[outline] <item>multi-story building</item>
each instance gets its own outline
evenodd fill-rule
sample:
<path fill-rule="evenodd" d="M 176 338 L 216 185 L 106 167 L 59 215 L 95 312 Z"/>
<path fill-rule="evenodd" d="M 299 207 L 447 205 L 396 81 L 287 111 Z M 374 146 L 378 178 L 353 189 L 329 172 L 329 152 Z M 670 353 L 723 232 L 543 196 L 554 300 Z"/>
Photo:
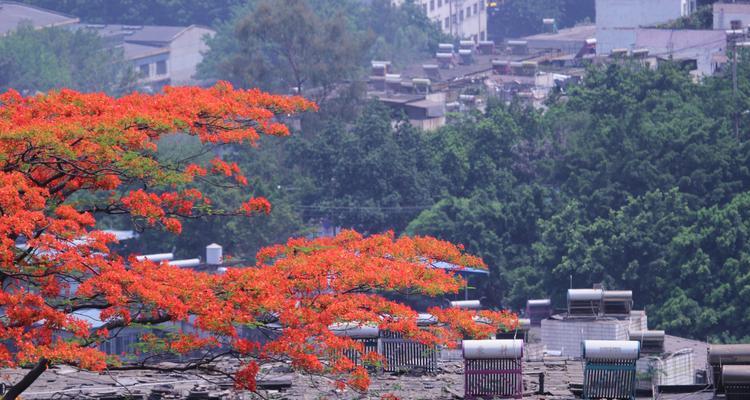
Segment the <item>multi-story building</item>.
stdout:
<path fill-rule="evenodd" d="M 415 3 L 421 6 L 428 17 L 440 26 L 443 32 L 456 37 L 464 39 L 470 39 L 476 41 L 486 40 L 487 34 L 487 23 L 486 0 L 415 0 Z M 398 5 L 402 4 L 405 0 L 393 0 L 394 4 Z"/>

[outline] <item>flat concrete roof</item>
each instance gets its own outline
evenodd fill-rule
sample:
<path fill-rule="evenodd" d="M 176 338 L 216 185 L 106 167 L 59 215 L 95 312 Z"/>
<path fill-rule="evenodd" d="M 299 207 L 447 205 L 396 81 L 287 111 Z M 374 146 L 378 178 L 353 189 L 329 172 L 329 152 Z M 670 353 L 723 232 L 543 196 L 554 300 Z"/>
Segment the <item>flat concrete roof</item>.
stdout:
<path fill-rule="evenodd" d="M 596 25 L 580 25 L 574 27 L 561 29 L 554 33 L 542 33 L 528 36 L 521 39 L 528 41 L 537 40 L 547 40 L 570 41 L 580 41 L 596 37 Z"/>

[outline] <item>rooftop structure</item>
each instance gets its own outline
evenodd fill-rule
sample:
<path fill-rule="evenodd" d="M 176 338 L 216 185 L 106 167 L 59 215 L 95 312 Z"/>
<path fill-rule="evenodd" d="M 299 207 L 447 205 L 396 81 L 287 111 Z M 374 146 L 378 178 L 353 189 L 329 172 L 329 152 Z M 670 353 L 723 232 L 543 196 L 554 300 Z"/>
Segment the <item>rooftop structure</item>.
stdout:
<path fill-rule="evenodd" d="M 634 33 L 634 49 L 647 49 L 650 57 L 656 57 L 664 59 L 690 61 L 695 63 L 696 73 L 703 76 L 711 75 L 718 69 L 720 64 L 717 60 L 717 56 L 722 56 L 726 55 L 727 39 L 726 31 L 696 30 L 636 29 Z"/>
<path fill-rule="evenodd" d="M 165 84 L 177 85 L 195 83 L 195 77 L 197 66 L 202 60 L 202 54 L 209 49 L 205 42 L 205 38 L 214 34 L 213 30 L 198 25 L 182 26 L 153 26 L 110 24 L 77 24 L 73 28 L 87 30 L 95 33 L 112 46 L 121 46 L 126 60 L 132 63 L 139 75 L 140 82 L 145 85 L 149 85 L 156 89 Z"/>
<path fill-rule="evenodd" d="M 36 29 L 67 26 L 78 23 L 79 19 L 73 16 L 57 12 L 12 1 L 0 1 L 0 36 L 6 35 L 16 29 L 20 23 L 27 23 Z"/>
<path fill-rule="evenodd" d="M 586 25 L 579 25 L 574 27 L 562 29 L 555 32 L 547 32 L 525 37 L 523 38 L 527 43 L 529 51 L 547 51 L 576 54 L 587 44 L 587 41 L 596 37 L 596 25 L 590 24 Z"/>
<path fill-rule="evenodd" d="M 585 362 L 583 392 L 583 399 L 635 399 L 636 387 L 636 363 L 640 354 L 640 347 L 638 342 L 632 341 L 608 341 L 586 340 L 582 346 L 583 358 Z"/>
<path fill-rule="evenodd" d="M 713 30 L 746 29 L 750 24 L 750 4 L 746 3 L 737 3 L 717 2 L 713 4 Z"/>
<path fill-rule="evenodd" d="M 480 399 L 497 397 L 521 399 L 523 395 L 523 378 L 522 371 L 524 340 L 464 340 L 462 344 L 463 358 L 464 358 L 465 394 L 464 399 Z"/>
<path fill-rule="evenodd" d="M 632 48 L 635 41 L 634 32 L 637 28 L 665 23 L 689 15 L 697 8 L 695 0 L 596 0 L 596 28 L 597 54 L 609 54 L 614 48 Z"/>

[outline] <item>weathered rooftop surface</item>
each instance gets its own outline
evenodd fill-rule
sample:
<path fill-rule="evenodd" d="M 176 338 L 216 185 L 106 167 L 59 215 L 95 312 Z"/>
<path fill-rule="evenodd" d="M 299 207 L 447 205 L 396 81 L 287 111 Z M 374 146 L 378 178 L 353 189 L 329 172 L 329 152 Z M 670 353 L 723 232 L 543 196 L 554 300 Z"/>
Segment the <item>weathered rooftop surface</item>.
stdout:
<path fill-rule="evenodd" d="M 232 382 L 223 375 L 206 373 L 159 372 L 146 370 L 118 371 L 103 374 L 79 371 L 70 367 L 56 367 L 44 373 L 24 395 L 24 399 L 125 399 L 128 394 L 131 399 L 256 399 L 250 393 L 232 391 Z M 259 378 L 259 388 L 264 398 L 315 400 L 323 398 L 332 399 L 378 399 L 385 394 L 393 394 L 402 399 L 461 399 L 464 393 L 464 369 L 460 350 L 443 350 L 438 363 L 438 372 L 434 374 L 410 374 L 398 375 L 372 372 L 371 377 L 371 389 L 366 395 L 352 390 L 337 391 L 330 380 L 322 377 L 301 375 L 280 364 L 264 367 Z M 583 381 L 583 360 L 545 354 L 538 327 L 533 327 L 529 333 L 529 344 L 525 345 L 523 370 L 524 382 L 524 399 L 539 400 L 559 400 L 580 398 Z M 695 367 L 702 370 L 706 364 L 707 343 L 666 335 L 665 350 L 671 352 L 688 348 L 695 352 Z M 702 386 L 676 388 L 676 393 L 661 393 L 658 399 L 705 400 L 714 398 L 713 392 Z M 17 382 L 26 371 L 18 370 L 0 370 L 0 382 Z M 218 364 L 221 369 L 230 370 L 238 368 L 235 360 Z M 638 399 L 652 399 L 651 393 L 638 393 Z M 540 392 L 540 377 L 543 373 L 545 387 Z M 169 368 L 175 364 L 163 363 L 160 367 Z"/>
<path fill-rule="evenodd" d="M 20 23 L 26 22 L 37 28 L 60 26 L 73 24 L 79 22 L 78 18 L 64 14 L 11 1 L 0 1 L 0 36 L 4 35 L 16 29 Z"/>
<path fill-rule="evenodd" d="M 584 41 L 588 39 L 596 37 L 596 25 L 592 24 L 587 25 L 580 25 L 569 28 L 561 29 L 556 32 L 541 33 L 524 37 L 523 39 L 528 41 L 537 40 L 557 40 Z"/>

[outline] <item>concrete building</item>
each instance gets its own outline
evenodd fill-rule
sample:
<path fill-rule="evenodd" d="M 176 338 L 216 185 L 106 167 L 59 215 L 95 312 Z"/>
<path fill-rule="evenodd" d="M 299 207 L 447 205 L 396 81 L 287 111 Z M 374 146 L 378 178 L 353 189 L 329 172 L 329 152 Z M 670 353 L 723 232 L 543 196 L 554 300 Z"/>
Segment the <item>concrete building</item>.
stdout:
<path fill-rule="evenodd" d="M 487 34 L 487 23 L 486 0 L 415 0 L 415 3 L 422 7 L 429 19 L 435 21 L 445 33 L 463 39 L 470 39 L 476 42 L 486 40 Z M 398 5 L 402 4 L 405 0 L 393 0 L 394 4 Z"/>
<path fill-rule="evenodd" d="M 597 54 L 607 55 L 614 49 L 624 48 L 632 50 L 635 43 L 635 30 L 641 27 L 648 27 L 671 21 L 691 14 L 697 8 L 696 0 L 596 0 Z"/>
<path fill-rule="evenodd" d="M 696 30 L 637 29 L 634 33 L 634 48 L 648 50 L 649 57 L 654 57 L 664 60 L 673 60 L 692 63 L 693 73 L 699 77 L 713 75 L 726 60 L 726 52 L 727 38 L 726 31 Z"/>
<path fill-rule="evenodd" d="M 160 26 L 151 26 L 80 24 L 77 28 L 91 30 L 96 33 L 112 46 L 122 46 L 126 60 L 131 62 L 138 73 L 141 84 L 157 89 L 164 85 L 183 85 L 196 83 L 195 75 L 204 53 L 209 48 L 205 42 L 206 37 L 216 33 L 211 29 L 195 25 L 184 27 Z"/>
<path fill-rule="evenodd" d="M 750 4 L 736 3 L 713 3 L 713 30 L 745 29 L 750 25 Z M 732 26 L 733 21 L 735 21 L 735 27 Z"/>
<path fill-rule="evenodd" d="M 20 23 L 28 23 L 36 29 L 64 26 L 69 26 L 79 22 L 78 18 L 64 14 L 11 1 L 0 1 L 0 36 L 6 35 L 17 28 Z"/>

